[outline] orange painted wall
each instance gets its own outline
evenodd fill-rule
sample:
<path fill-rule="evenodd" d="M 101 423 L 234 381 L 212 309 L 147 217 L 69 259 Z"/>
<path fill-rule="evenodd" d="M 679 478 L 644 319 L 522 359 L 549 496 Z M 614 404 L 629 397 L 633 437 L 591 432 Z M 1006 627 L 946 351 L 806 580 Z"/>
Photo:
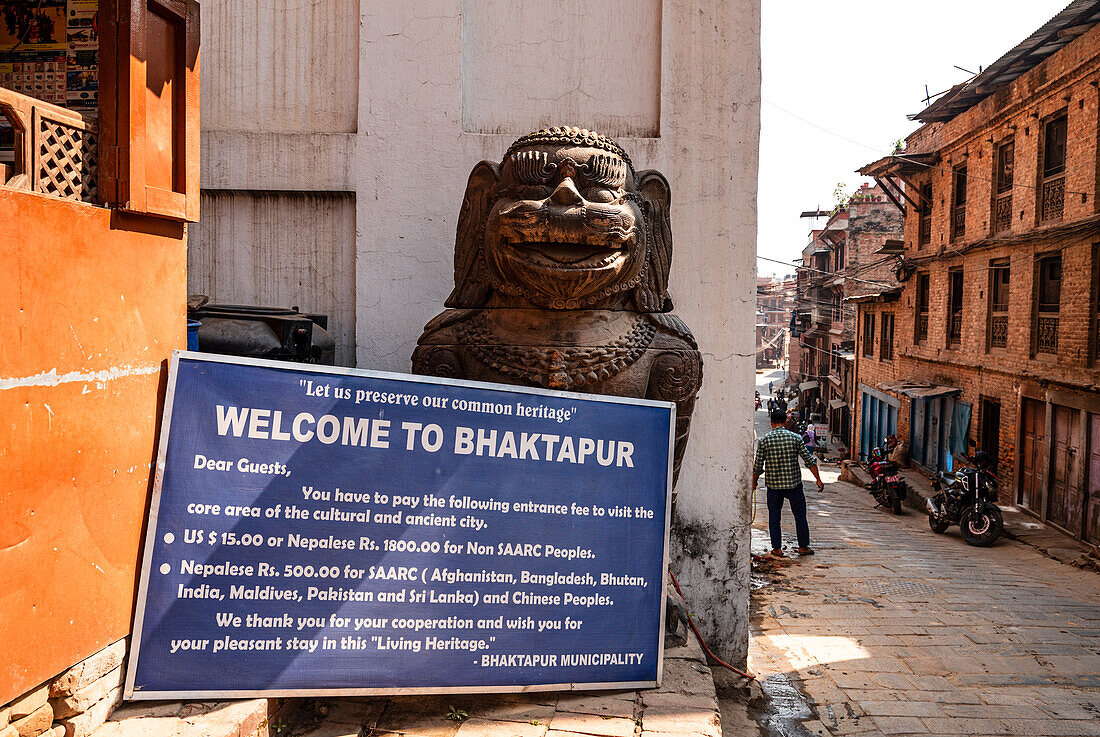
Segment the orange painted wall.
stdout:
<path fill-rule="evenodd" d="M 127 216 L 103 208 L 0 188 L 0 705 L 129 633 L 157 426 L 159 398 L 171 349 L 185 347 L 186 257 L 183 225 L 167 221 Z"/>

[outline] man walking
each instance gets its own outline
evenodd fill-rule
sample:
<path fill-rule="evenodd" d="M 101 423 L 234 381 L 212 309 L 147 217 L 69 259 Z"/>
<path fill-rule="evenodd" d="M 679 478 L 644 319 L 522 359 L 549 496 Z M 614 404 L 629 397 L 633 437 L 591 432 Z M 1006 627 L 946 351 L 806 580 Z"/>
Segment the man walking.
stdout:
<path fill-rule="evenodd" d="M 760 474 L 765 474 L 770 537 L 772 546 L 771 555 L 775 557 L 784 557 L 782 550 L 781 514 L 784 499 L 788 500 L 795 519 L 799 555 L 813 555 L 814 551 L 809 546 L 809 532 L 806 514 L 806 503 L 798 460 L 800 455 L 816 480 L 819 493 L 824 489 L 816 461 L 799 436 L 784 427 L 786 414 L 777 410 L 770 413 L 771 431 L 758 441 L 753 472 L 752 488 L 756 490 Z"/>

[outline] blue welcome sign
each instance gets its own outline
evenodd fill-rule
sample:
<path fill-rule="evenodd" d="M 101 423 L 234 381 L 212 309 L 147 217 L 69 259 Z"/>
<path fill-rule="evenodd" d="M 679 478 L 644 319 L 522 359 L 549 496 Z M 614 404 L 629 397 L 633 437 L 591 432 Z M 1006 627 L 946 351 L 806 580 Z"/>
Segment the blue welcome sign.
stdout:
<path fill-rule="evenodd" d="M 653 687 L 660 682 L 675 407 L 668 403 L 178 352 L 172 359 L 126 685 L 127 699 L 156 699 L 615 688 Z"/>

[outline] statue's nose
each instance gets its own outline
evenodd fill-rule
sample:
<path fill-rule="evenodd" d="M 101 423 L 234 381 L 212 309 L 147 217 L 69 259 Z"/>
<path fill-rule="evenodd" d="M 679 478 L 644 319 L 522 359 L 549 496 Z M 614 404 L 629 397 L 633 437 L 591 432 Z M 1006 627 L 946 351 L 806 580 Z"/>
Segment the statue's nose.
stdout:
<path fill-rule="evenodd" d="M 560 205 L 566 206 L 583 204 L 583 200 L 571 177 L 568 176 L 563 178 L 550 197 L 552 201 Z"/>

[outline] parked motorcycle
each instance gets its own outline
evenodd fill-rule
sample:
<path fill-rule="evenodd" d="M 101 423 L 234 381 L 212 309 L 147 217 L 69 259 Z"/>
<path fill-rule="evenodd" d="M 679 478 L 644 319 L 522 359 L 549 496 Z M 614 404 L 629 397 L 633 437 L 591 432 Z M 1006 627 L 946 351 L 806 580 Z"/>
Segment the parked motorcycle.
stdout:
<path fill-rule="evenodd" d="M 931 480 L 931 486 L 938 493 L 925 501 L 930 527 L 934 533 L 944 533 L 951 524 L 959 524 L 963 539 L 970 545 L 984 547 L 992 545 L 1003 534 L 1004 526 L 1002 513 L 992 500 L 996 495 L 997 478 L 989 469 L 989 459 L 984 451 L 978 451 L 973 458 L 963 456 L 974 465 L 958 469 L 953 478 L 947 474 L 940 474 Z"/>
<path fill-rule="evenodd" d="M 889 454 L 897 447 L 898 442 L 895 436 L 891 435 L 885 438 L 882 446 L 873 448 L 868 468 L 872 481 L 869 490 L 878 505 L 890 509 L 895 515 L 902 514 L 902 505 L 907 493 L 907 485 L 900 477 L 898 463 L 888 460 Z"/>

